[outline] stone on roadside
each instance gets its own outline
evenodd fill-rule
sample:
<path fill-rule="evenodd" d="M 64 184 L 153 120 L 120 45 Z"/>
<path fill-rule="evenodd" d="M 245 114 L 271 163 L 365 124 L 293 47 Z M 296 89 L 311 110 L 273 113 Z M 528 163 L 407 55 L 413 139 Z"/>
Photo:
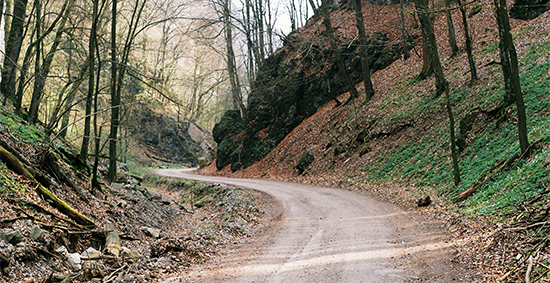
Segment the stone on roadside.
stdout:
<path fill-rule="evenodd" d="M 69 252 L 65 246 L 61 246 L 55 250 L 58 253 L 66 257 L 69 264 L 72 268 L 76 270 L 80 270 L 82 268 L 81 263 L 81 255 L 78 253 L 69 253 Z"/>
<path fill-rule="evenodd" d="M 125 247 L 123 247 L 121 252 L 121 256 L 123 257 L 132 258 L 140 258 L 141 256 L 141 254 L 139 252 L 130 250 L 129 248 Z"/>
<path fill-rule="evenodd" d="M 161 230 L 156 228 L 146 227 L 142 227 L 142 230 L 145 234 L 154 238 L 159 238 Z"/>
<path fill-rule="evenodd" d="M 6 229 L 0 232 L 0 239 L 4 240 L 4 242 L 9 243 L 15 245 L 22 241 L 23 237 L 23 236 L 20 230 L 12 229 Z"/>
<path fill-rule="evenodd" d="M 159 194 L 154 194 L 148 199 L 151 201 L 158 200 L 162 200 L 162 196 Z"/>
<path fill-rule="evenodd" d="M 204 207 L 210 200 L 209 196 L 204 196 L 193 204 L 195 207 L 200 208 Z"/>
<path fill-rule="evenodd" d="M 81 255 L 78 253 L 69 253 L 67 257 L 67 259 L 69 263 L 73 268 L 77 270 L 81 270 L 82 269 L 81 260 Z"/>
<path fill-rule="evenodd" d="M 44 233 L 42 229 L 37 225 L 36 225 L 31 228 L 31 229 L 29 237 L 34 240 L 37 241 L 41 240 L 43 237 Z"/>
<path fill-rule="evenodd" d="M 90 247 L 87 249 L 81 254 L 82 258 L 91 259 L 97 259 L 102 257 L 102 253 L 98 250 L 92 247 Z"/>

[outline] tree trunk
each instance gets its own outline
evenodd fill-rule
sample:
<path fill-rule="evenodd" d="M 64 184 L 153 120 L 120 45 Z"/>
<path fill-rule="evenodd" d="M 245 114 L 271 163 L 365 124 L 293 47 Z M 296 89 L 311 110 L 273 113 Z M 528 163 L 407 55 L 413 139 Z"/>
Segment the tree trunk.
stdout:
<path fill-rule="evenodd" d="M 98 126 L 98 115 L 99 103 L 98 99 L 99 95 L 99 88 L 96 86 L 94 96 L 94 112 L 93 119 L 95 143 L 94 158 L 94 162 L 92 171 L 92 175 L 91 186 L 93 190 L 99 190 L 100 188 L 98 179 L 99 157 L 102 148 L 101 143 L 102 128 Z M 102 63 L 99 59 L 97 69 L 97 73 L 95 85 L 99 87 L 101 76 L 101 71 Z M 94 42 L 96 45 L 94 49 L 97 52 L 99 49 L 97 38 L 94 38 Z M 99 5 L 98 4 L 99 0 L 94 0 L 94 5 Z M 97 19 L 97 13 L 95 13 L 96 17 Z M 96 6 L 95 9 L 99 8 Z M 103 146 L 106 144 L 105 142 Z"/>
<path fill-rule="evenodd" d="M 460 171 L 458 163 L 458 157 L 456 147 L 456 143 L 454 127 L 454 118 L 452 112 L 451 103 L 449 95 L 449 86 L 444 76 L 440 60 L 432 22 L 428 15 L 428 0 L 415 0 L 414 2 L 421 25 L 421 27 L 426 38 L 426 42 L 432 55 L 434 72 L 436 76 L 436 97 L 439 97 L 443 93 L 445 93 L 446 99 L 446 106 L 450 123 L 450 138 L 451 152 L 454 175 L 454 181 L 457 186 L 460 182 Z"/>
<path fill-rule="evenodd" d="M 371 74 L 368 57 L 367 43 L 364 21 L 363 22 L 362 5 L 361 0 L 355 0 L 355 11 L 356 25 L 358 30 L 360 45 L 360 53 L 362 69 L 363 78 L 365 89 L 366 96 L 365 101 L 369 101 L 374 94 L 374 90 L 371 78 Z"/>
<path fill-rule="evenodd" d="M 407 60 L 410 56 L 407 43 L 407 38 L 405 28 L 404 8 L 404 0 L 400 0 L 400 22 L 401 36 L 401 40 L 403 56 L 402 60 Z"/>
<path fill-rule="evenodd" d="M 448 112 L 450 132 L 450 141 L 452 161 L 454 176 L 454 184 L 457 185 L 461 182 L 460 170 L 458 162 L 458 157 L 456 144 L 455 129 L 455 123 L 450 100 L 449 91 L 448 86 L 445 91 L 447 112 Z"/>
<path fill-rule="evenodd" d="M 338 47 L 330 18 L 327 1 L 323 0 L 321 8 L 323 15 L 323 23 L 328 34 L 329 40 L 330 45 L 334 55 L 335 60 L 345 84 L 348 86 L 348 90 L 350 93 L 350 98 L 344 103 L 346 104 L 350 102 L 355 98 L 359 97 L 359 93 L 349 77 Z"/>
<path fill-rule="evenodd" d="M 117 30 L 116 26 L 117 12 L 117 0 L 112 1 L 111 15 L 112 19 L 111 24 L 111 83 L 110 87 L 111 101 L 111 119 L 110 124 L 109 147 L 109 163 L 108 178 L 111 182 L 115 180 L 117 171 L 117 141 L 119 121 L 120 98 L 117 94 L 117 71 L 118 67 L 117 60 L 116 32 Z"/>
<path fill-rule="evenodd" d="M 6 38 L 6 43 L 4 63 L 2 73 L 2 79 L 0 83 L 0 91 L 6 98 L 10 99 L 15 107 L 16 113 L 20 113 L 21 107 L 21 102 L 16 99 L 15 94 L 15 79 L 17 68 L 17 63 L 21 49 L 23 40 L 23 29 L 25 24 L 27 0 L 15 0 L 14 5 L 10 31 L 7 40 Z"/>
<path fill-rule="evenodd" d="M 444 93 L 448 86 L 448 84 L 443 74 L 442 68 L 439 55 L 438 50 L 437 44 L 433 27 L 433 23 L 429 16 L 428 4 L 428 0 L 415 0 L 414 2 L 421 25 L 422 30 L 422 34 L 424 35 L 426 47 L 425 48 L 429 49 L 431 65 L 436 76 L 436 92 L 435 97 L 439 97 L 440 95 Z"/>
<path fill-rule="evenodd" d="M 86 98 L 85 113 L 84 128 L 84 132 L 81 146 L 80 155 L 81 160 L 87 160 L 89 143 L 90 139 L 91 125 L 92 104 L 95 91 L 95 67 L 95 51 L 96 41 L 97 35 L 96 35 L 98 7 L 98 0 L 92 0 L 92 22 L 90 32 L 89 42 L 88 47 L 88 71 L 89 75 L 88 80 L 88 90 Z"/>
<path fill-rule="evenodd" d="M 241 112 L 241 116 L 244 116 L 246 111 L 243 100 L 241 91 L 240 82 L 238 76 L 233 46 L 232 42 L 233 38 L 232 32 L 231 13 L 230 0 L 223 0 L 222 15 L 223 20 L 224 24 L 225 40 L 226 48 L 226 61 L 229 77 L 231 89 L 233 108 L 237 109 Z"/>
<path fill-rule="evenodd" d="M 64 2 L 64 6 L 60 12 L 61 17 L 58 16 L 55 22 L 59 21 L 60 18 L 59 26 L 55 35 L 54 40 L 47 54 L 43 60 L 42 66 L 38 66 L 35 70 L 36 75 L 33 94 L 31 104 L 29 116 L 29 122 L 34 123 L 37 121 L 39 110 L 39 106 L 43 95 L 46 79 L 48 77 L 53 59 L 58 47 L 61 42 L 61 38 L 65 30 L 65 25 L 73 6 L 74 0 L 69 0 Z M 51 26 L 46 33 L 52 30 L 54 26 Z M 42 41 L 41 37 L 40 39 L 37 39 L 38 42 Z M 40 48 L 36 47 L 38 51 Z M 37 60 L 38 62 L 38 55 Z"/>
<path fill-rule="evenodd" d="M 469 65 L 471 77 L 470 85 L 474 85 L 478 78 L 474 59 L 473 58 L 472 45 L 471 38 L 469 33 L 469 29 L 467 20 L 466 11 L 465 7 L 463 5 L 462 0 L 457 0 L 460 7 L 460 9 L 462 17 L 463 26 L 465 35 L 465 46 L 467 54 Z"/>
<path fill-rule="evenodd" d="M 454 25 L 452 20 L 450 0 L 445 0 L 445 12 L 448 28 L 448 33 L 449 39 L 448 37 L 449 44 L 451 48 L 451 57 L 455 56 L 458 53 L 459 49 L 457 45 L 455 32 Z"/>
<path fill-rule="evenodd" d="M 421 79 L 424 79 L 432 75 L 434 71 L 433 66 L 433 59 L 430 47 L 427 39 L 424 30 L 421 31 L 422 37 L 422 41 L 421 39 L 423 54 L 422 52 L 422 57 L 423 63 L 421 71 L 418 77 Z"/>
<path fill-rule="evenodd" d="M 136 1 L 131 17 L 129 28 L 124 45 L 123 51 L 121 57 L 120 62 L 116 62 L 116 3 L 113 3 L 112 27 L 112 38 L 111 47 L 113 66 L 118 65 L 118 66 L 112 68 L 111 97 L 112 95 L 111 130 L 109 140 L 109 170 L 108 177 L 111 182 L 116 178 L 117 150 L 118 129 L 120 125 L 121 94 L 124 75 L 126 74 L 126 68 L 133 41 L 136 37 L 138 24 L 145 5 L 146 1 Z"/>
<path fill-rule="evenodd" d="M 35 17 L 36 21 L 35 24 L 36 36 L 36 40 L 37 44 L 35 50 L 35 72 L 34 77 L 35 85 L 36 87 L 37 81 L 41 80 L 40 76 L 41 72 L 41 67 L 40 63 L 42 50 L 42 46 L 40 38 L 42 31 L 42 26 L 41 9 L 42 5 L 40 0 L 35 0 Z M 32 96 L 29 110 L 28 123 L 34 124 L 38 117 L 38 111 L 40 99 L 35 91 Z M 20 80 L 23 81 L 23 79 Z M 22 98 L 22 92 L 21 95 Z"/>
<path fill-rule="evenodd" d="M 510 99 L 515 98 L 518 114 L 518 130 L 519 142 L 522 155 L 526 153 L 529 148 L 526 121 L 527 121 L 519 77 L 519 68 L 516 50 L 513 42 L 507 9 L 506 8 L 506 0 L 494 0 L 497 17 L 497 21 L 499 28 L 500 44 L 499 44 L 501 56 L 501 59 L 508 59 L 508 62 L 502 62 L 503 73 L 506 74 L 507 71 L 505 65 L 509 66 L 510 95 Z"/>

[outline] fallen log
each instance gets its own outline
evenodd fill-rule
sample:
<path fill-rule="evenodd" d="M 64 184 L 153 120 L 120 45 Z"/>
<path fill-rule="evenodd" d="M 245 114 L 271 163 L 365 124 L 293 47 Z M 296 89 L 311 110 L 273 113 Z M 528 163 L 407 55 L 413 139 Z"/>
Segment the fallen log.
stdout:
<path fill-rule="evenodd" d="M 486 176 L 480 183 L 472 185 L 468 190 L 464 191 L 461 193 L 459 195 L 458 201 L 462 201 L 464 200 L 474 193 L 482 186 L 492 179 L 493 176 L 500 172 L 506 167 L 511 164 L 517 159 L 521 157 L 520 153 L 515 153 L 510 159 L 503 163 L 494 171 L 489 175 Z M 488 170 L 490 171 L 486 174 L 489 174 L 491 170 Z"/>
<path fill-rule="evenodd" d="M 50 204 L 57 209 L 62 213 L 66 215 L 77 223 L 83 225 L 95 226 L 94 222 L 79 212 L 75 210 L 66 203 L 59 198 L 40 183 L 35 178 L 28 168 L 17 158 L 7 150 L 0 146 L 0 160 L 5 163 L 8 168 L 16 173 L 21 175 L 34 183 L 35 189 L 38 193 L 51 202 Z"/>
<path fill-rule="evenodd" d="M 122 248 L 121 244 L 121 240 L 116 230 L 115 226 L 111 223 L 107 223 L 105 227 L 105 250 L 109 253 L 116 257 L 118 257 Z"/>

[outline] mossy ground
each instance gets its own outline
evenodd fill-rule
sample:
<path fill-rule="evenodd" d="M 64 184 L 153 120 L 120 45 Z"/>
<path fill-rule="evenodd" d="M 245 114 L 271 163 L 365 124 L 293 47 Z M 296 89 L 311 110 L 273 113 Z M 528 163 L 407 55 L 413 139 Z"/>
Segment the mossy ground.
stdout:
<path fill-rule="evenodd" d="M 415 140 L 408 141 L 398 149 L 383 156 L 373 165 L 363 169 L 369 177 L 367 182 L 402 182 L 411 183 L 419 187 L 434 187 L 437 193 L 445 196 L 450 200 L 454 200 L 458 193 L 479 182 L 496 163 L 510 158 L 519 151 L 516 111 L 515 106 L 509 106 L 505 112 L 495 116 L 480 115 L 467 136 L 467 143 L 459 158 L 462 181 L 458 186 L 454 186 L 450 156 L 448 122 L 439 123 Z M 479 188 L 477 193 L 465 201 L 462 210 L 476 215 L 495 214 L 504 214 L 516 209 L 524 202 L 534 195 L 544 190 L 545 185 L 550 181 L 550 150 L 548 146 L 550 139 L 550 119 L 548 110 L 550 106 L 550 62 L 546 59 L 550 51 L 550 40 L 534 45 L 520 54 L 520 77 L 528 119 L 529 139 L 531 143 L 542 141 L 531 156 L 518 162 L 492 177 L 491 181 Z M 451 97 L 456 122 L 456 131 L 460 133 L 459 122 L 473 112 L 481 110 L 490 111 L 498 106 L 504 95 L 499 65 L 492 65 L 490 71 L 493 75 L 485 81 L 469 88 L 463 86 L 451 88 Z M 415 95 L 417 80 L 406 80 L 404 75 L 393 91 L 400 94 L 393 99 L 386 101 L 378 107 L 394 107 L 400 110 L 387 117 L 383 123 L 391 124 L 397 121 L 414 118 L 421 113 L 425 115 L 442 111 L 444 106 L 442 99 L 434 99 L 425 95 L 421 98 Z M 480 51 L 476 56 L 495 51 L 493 44 Z M 455 74 L 451 73 L 447 75 L 451 79 Z"/>

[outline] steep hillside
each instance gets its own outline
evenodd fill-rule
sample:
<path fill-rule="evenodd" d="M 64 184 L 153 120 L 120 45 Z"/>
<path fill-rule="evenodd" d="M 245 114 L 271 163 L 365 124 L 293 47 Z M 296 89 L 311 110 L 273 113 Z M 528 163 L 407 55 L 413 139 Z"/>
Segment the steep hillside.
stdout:
<path fill-rule="evenodd" d="M 66 141 L 59 139 L 52 140 L 41 130 L 28 124 L 0 105 L 0 282 L 155 282 L 195 264 L 206 261 L 230 243 L 238 243 L 246 237 L 255 234 L 263 225 L 260 221 L 264 211 L 269 211 L 263 195 L 245 190 L 178 179 L 163 178 L 147 174 L 128 173 L 128 166 L 121 164 L 117 176 L 117 181 L 107 184 L 100 173 L 100 189 L 92 189 L 90 185 L 91 167 L 85 163 Z M 107 170 L 103 167 L 99 167 L 101 173 Z"/>
<path fill-rule="evenodd" d="M 231 163 L 231 169 L 236 170 L 242 167 L 247 167 L 264 157 L 293 129 L 306 118 L 312 115 L 320 107 L 344 92 L 347 88 L 344 84 L 338 68 L 333 59 L 333 52 L 329 47 L 326 31 L 319 16 L 311 19 L 306 26 L 287 36 L 284 41 L 284 46 L 267 59 L 260 68 L 248 99 L 248 106 L 242 122 L 229 111 L 214 129 L 214 136 L 218 144 L 217 165 L 219 170 Z M 375 71 L 382 69 L 401 57 L 401 50 L 398 13 L 392 12 L 396 10 L 396 6 L 377 6 L 364 1 L 364 10 L 368 12 L 368 48 L 371 59 L 370 68 Z M 354 19 L 353 12 L 340 8 L 333 15 L 333 25 L 338 37 L 339 52 L 341 53 L 353 81 L 357 84 L 361 79 L 361 66 L 358 52 L 359 42 L 356 29 L 353 23 Z M 408 45 L 415 44 L 418 31 L 414 26 L 414 20 L 411 14 L 407 14 L 407 26 L 410 31 Z M 240 124 L 242 128 L 234 127 Z M 231 133 L 226 135 L 216 133 Z"/>
<path fill-rule="evenodd" d="M 130 115 L 129 119 L 123 120 L 123 126 L 128 129 L 130 142 L 136 146 L 131 149 L 131 156 L 129 159 L 138 166 L 150 166 L 154 160 L 162 162 L 166 162 L 184 164 L 191 168 L 199 165 L 199 159 L 211 161 L 215 146 L 210 134 L 192 122 L 182 121 L 177 121 L 165 113 L 158 113 L 152 110 L 147 106 L 139 106 Z"/>
<path fill-rule="evenodd" d="M 533 278 L 545 275 L 547 271 L 543 265 L 550 257 L 548 250 L 537 243 L 546 239 L 549 201 L 547 186 L 550 181 L 550 119 L 548 112 L 550 105 L 550 12 L 529 21 L 512 20 L 515 43 L 520 59 L 520 73 L 527 110 L 529 137 L 534 152 L 529 158 L 517 159 L 512 158 L 519 150 L 517 134 L 515 105 L 497 112 L 504 96 L 504 89 L 498 49 L 498 32 L 490 1 L 481 1 L 469 21 L 474 41 L 474 54 L 480 79 L 473 86 L 469 86 L 469 72 L 465 51 L 451 59 L 447 41 L 446 20 L 441 14 L 434 20 L 445 74 L 451 85 L 451 99 L 456 121 L 462 182 L 457 186 L 453 185 L 448 128 L 448 119 L 443 98 L 434 98 L 434 77 L 422 81 L 417 78 L 422 62 L 418 55 L 422 51 L 417 47 L 408 60 L 394 62 L 388 67 L 372 74 L 376 95 L 366 104 L 361 98 L 346 106 L 338 106 L 332 100 L 305 120 L 281 141 L 265 158 L 246 169 L 231 173 L 226 169 L 217 173 L 243 177 L 263 177 L 288 179 L 364 190 L 410 207 L 416 206 L 416 198 L 429 194 L 436 203 L 428 211 L 448 221 L 450 230 L 455 232 L 465 260 L 474 261 L 490 282 L 501 276 L 505 280 L 517 281 L 524 280 L 526 273 Z M 460 192 L 478 185 L 477 193 L 463 202 L 453 204 Z M 454 10 L 453 17 L 460 47 L 464 41 L 459 12 Z M 462 219 L 474 216 L 475 222 L 469 224 Z M 338 99 L 345 100 L 348 94 L 342 94 Z"/>

